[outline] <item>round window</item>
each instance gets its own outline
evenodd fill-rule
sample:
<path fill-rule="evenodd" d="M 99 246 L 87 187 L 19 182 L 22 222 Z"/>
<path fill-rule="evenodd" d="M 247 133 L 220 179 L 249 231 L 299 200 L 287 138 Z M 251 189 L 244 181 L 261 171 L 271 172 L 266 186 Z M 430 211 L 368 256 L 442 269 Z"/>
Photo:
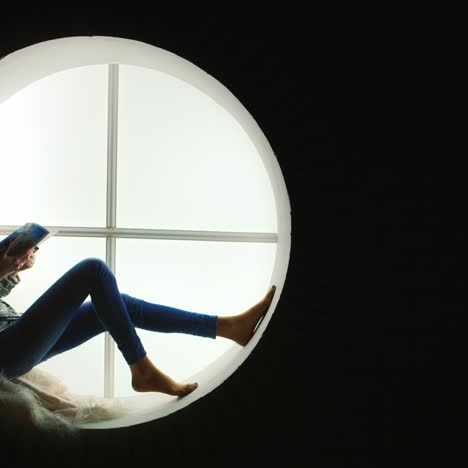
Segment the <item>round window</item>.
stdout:
<path fill-rule="evenodd" d="M 136 329 L 151 359 L 175 380 L 200 383 L 197 390 L 180 399 L 157 393 L 137 393 L 131 388 L 129 369 L 107 333 L 39 365 L 61 376 L 73 393 L 91 394 L 104 398 L 120 398 L 133 411 L 128 415 L 108 421 L 82 424 L 82 428 L 112 428 L 138 424 L 170 414 L 204 396 L 223 382 L 241 365 L 261 338 L 278 302 L 287 273 L 291 239 L 291 211 L 284 179 L 270 144 L 252 116 L 228 89 L 194 64 L 168 51 L 141 42 L 111 37 L 72 37 L 35 44 L 0 60 L 0 153 L 11 174 L 0 186 L 0 195 L 17 194 L 15 206 L 2 207 L 3 234 L 29 221 L 56 228 L 59 234 L 43 245 L 36 271 L 31 271 L 21 285 L 21 298 L 12 294 L 10 303 L 24 309 L 55 280 L 59 272 L 84 257 L 102 257 L 115 272 L 120 291 L 147 301 L 218 316 L 238 314 L 260 300 L 274 283 L 277 287 L 273 302 L 250 342 L 244 348 L 226 339 L 209 340 L 187 335 L 156 333 L 140 328 Z M 24 188 L 18 193 L 15 183 L 21 176 Z"/>

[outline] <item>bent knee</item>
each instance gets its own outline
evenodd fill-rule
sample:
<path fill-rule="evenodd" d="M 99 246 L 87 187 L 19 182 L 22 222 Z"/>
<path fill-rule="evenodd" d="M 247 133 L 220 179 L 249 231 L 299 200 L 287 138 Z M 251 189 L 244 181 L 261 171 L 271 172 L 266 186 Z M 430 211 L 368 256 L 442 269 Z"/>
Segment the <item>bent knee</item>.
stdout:
<path fill-rule="evenodd" d="M 89 257 L 82 261 L 82 262 L 91 267 L 96 268 L 108 267 L 107 263 L 103 260 L 99 258 L 95 257 Z"/>

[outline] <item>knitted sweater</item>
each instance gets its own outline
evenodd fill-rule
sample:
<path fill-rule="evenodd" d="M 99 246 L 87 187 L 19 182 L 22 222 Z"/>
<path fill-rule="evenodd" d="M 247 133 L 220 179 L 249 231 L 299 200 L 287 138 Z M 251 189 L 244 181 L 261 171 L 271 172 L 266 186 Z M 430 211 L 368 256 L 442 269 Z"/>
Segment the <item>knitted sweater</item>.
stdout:
<path fill-rule="evenodd" d="M 0 331 L 9 325 L 15 318 L 21 316 L 7 303 L 0 299 Z M 0 279 L 0 297 L 4 297 L 8 295 L 13 288 L 20 282 L 19 277 L 14 278 L 12 275 L 10 275 Z"/>

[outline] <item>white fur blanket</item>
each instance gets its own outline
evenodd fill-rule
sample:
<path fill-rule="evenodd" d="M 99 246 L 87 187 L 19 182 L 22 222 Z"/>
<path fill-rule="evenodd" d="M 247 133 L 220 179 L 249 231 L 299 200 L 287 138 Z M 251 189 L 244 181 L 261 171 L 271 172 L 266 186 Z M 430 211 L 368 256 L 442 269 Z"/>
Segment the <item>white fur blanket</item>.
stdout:
<path fill-rule="evenodd" d="M 64 383 L 56 376 L 42 369 L 36 368 L 18 378 L 9 380 L 0 373 L 0 424 L 10 428 L 12 422 L 17 426 L 29 425 L 41 431 L 77 433 L 79 430 L 76 424 L 114 419 L 130 413 L 131 409 L 117 399 L 98 398 L 91 395 L 80 395 L 71 393 Z"/>

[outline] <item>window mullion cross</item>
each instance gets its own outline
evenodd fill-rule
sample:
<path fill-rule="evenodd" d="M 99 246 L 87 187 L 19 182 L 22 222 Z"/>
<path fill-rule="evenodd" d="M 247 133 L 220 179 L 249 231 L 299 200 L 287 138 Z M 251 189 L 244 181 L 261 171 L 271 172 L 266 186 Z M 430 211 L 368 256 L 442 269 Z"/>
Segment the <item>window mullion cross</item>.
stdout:
<path fill-rule="evenodd" d="M 118 96 L 119 64 L 110 64 L 108 78 L 108 133 L 107 156 L 107 190 L 106 213 L 106 223 L 107 229 L 115 229 L 116 225 L 117 197 L 117 150 L 118 118 Z M 110 334 L 106 331 L 105 336 L 104 365 L 104 398 L 114 398 L 115 350 L 115 344 Z M 106 261 L 109 267 L 115 274 L 116 258 L 116 236 L 111 232 L 106 238 Z"/>

